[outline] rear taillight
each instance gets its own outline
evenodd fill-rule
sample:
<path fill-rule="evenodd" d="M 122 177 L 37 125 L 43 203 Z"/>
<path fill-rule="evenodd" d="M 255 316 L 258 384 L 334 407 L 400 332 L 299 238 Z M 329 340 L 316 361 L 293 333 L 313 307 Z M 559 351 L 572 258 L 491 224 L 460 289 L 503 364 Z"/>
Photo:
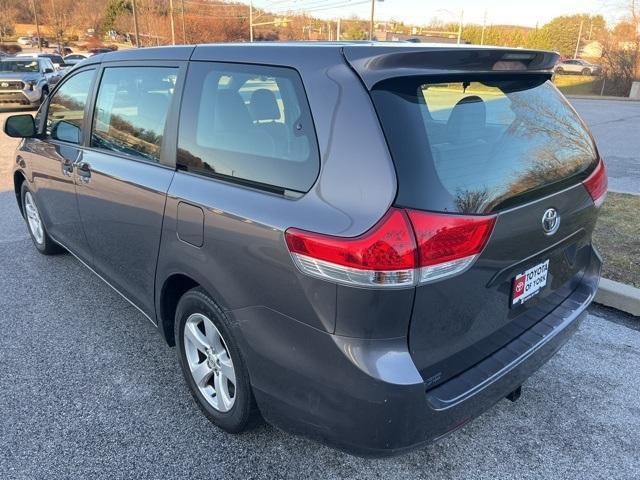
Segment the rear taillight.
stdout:
<path fill-rule="evenodd" d="M 425 283 L 460 273 L 471 265 L 485 246 L 495 222 L 495 216 L 457 216 L 391 208 L 378 224 L 361 236 L 348 238 L 323 235 L 296 229 L 288 229 L 285 233 L 286 243 L 298 268 L 304 273 L 345 284 L 378 287 L 405 287 Z"/>
<path fill-rule="evenodd" d="M 361 236 L 349 238 L 330 236 L 289 228 L 285 233 L 287 245 L 297 266 L 305 273 L 343 283 L 366 286 L 395 287 L 413 285 L 415 281 L 416 251 L 415 239 L 405 212 L 401 210 L 392 208 L 374 227 Z"/>
<path fill-rule="evenodd" d="M 596 207 L 600 207 L 605 200 L 608 186 L 608 180 L 604 163 L 601 159 L 597 166 L 587 179 L 582 182 L 593 200 Z"/>
<path fill-rule="evenodd" d="M 462 272 L 471 265 L 484 248 L 493 229 L 495 222 L 495 216 L 466 216 L 448 215 L 417 211 L 408 212 L 417 240 L 420 272 L 418 278 L 418 283 L 425 283 Z"/>

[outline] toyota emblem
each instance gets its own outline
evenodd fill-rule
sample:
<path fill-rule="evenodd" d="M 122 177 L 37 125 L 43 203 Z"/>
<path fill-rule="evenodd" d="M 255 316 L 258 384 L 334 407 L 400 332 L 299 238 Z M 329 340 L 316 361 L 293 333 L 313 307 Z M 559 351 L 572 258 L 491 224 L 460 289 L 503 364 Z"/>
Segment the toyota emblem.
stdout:
<path fill-rule="evenodd" d="M 546 235 L 551 235 L 555 233 L 558 229 L 560 225 L 560 216 L 555 208 L 548 208 L 544 213 L 542 217 L 542 226 L 544 231 Z"/>
<path fill-rule="evenodd" d="M 9 87 L 9 83 L 5 82 L 2 82 L 0 85 L 0 87 L 5 88 Z"/>

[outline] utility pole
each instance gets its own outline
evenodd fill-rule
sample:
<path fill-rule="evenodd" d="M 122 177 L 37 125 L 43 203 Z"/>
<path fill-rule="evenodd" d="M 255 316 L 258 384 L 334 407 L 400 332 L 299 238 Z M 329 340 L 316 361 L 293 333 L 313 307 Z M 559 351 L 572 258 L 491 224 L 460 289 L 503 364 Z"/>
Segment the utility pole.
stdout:
<path fill-rule="evenodd" d="M 371 0 L 371 16 L 370 21 L 369 36 L 369 40 L 372 41 L 373 40 L 374 22 L 375 2 L 377 0 Z"/>
<path fill-rule="evenodd" d="M 341 20 L 342 19 L 338 18 L 337 23 L 336 40 L 339 41 L 340 41 L 341 31 Z"/>
<path fill-rule="evenodd" d="M 169 0 L 170 14 L 170 21 L 171 31 L 172 45 L 176 45 L 175 38 L 175 34 L 174 15 L 173 0 Z"/>
<path fill-rule="evenodd" d="M 483 45 L 484 45 L 484 41 L 486 25 L 487 17 L 487 10 L 484 11 L 483 22 L 481 37 L 481 41 L 480 44 Z"/>
<path fill-rule="evenodd" d="M 40 35 L 40 31 L 37 13 L 37 8 L 35 0 L 32 0 L 33 7 L 34 13 L 34 20 L 36 25 L 36 29 L 38 41 L 38 47 L 40 52 L 42 52 L 42 40 Z"/>
<path fill-rule="evenodd" d="M 461 43 L 461 39 L 463 24 L 463 14 L 464 12 L 462 8 L 461 10 L 459 24 L 457 39 L 457 44 L 459 44 Z"/>
<path fill-rule="evenodd" d="M 254 37 L 253 34 L 253 0 L 250 0 L 249 7 L 250 8 L 249 13 L 249 18 L 250 38 L 250 42 L 253 42 Z"/>
<path fill-rule="evenodd" d="M 183 42 L 184 44 L 188 44 L 187 38 L 186 36 L 185 19 L 185 15 L 184 0 L 181 0 L 181 18 L 183 38 Z"/>
<path fill-rule="evenodd" d="M 134 31 L 136 44 L 136 48 L 140 48 L 140 41 L 139 34 L 137 17 L 136 0 L 132 0 L 132 10 L 134 26 Z"/>
<path fill-rule="evenodd" d="M 574 58 L 577 58 L 578 56 L 579 49 L 581 40 L 582 33 L 584 21 L 584 19 L 582 19 L 580 25 L 578 37 L 575 51 Z"/>

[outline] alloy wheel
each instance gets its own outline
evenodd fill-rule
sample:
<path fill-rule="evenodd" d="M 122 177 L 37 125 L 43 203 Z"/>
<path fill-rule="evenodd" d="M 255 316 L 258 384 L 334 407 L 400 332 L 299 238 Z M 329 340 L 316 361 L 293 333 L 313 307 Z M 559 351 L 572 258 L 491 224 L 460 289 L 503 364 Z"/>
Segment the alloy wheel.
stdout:
<path fill-rule="evenodd" d="M 30 230 L 36 242 L 41 246 L 44 242 L 44 231 L 41 219 L 36 205 L 31 192 L 27 191 L 25 194 L 25 210 Z"/>
<path fill-rule="evenodd" d="M 227 412 L 233 407 L 236 397 L 236 376 L 234 366 L 224 339 L 217 328 L 211 320 L 201 313 L 194 313 L 188 317 L 184 329 L 184 348 L 187 361 L 192 377 L 198 389 L 207 402 L 215 409 L 221 412 Z"/>

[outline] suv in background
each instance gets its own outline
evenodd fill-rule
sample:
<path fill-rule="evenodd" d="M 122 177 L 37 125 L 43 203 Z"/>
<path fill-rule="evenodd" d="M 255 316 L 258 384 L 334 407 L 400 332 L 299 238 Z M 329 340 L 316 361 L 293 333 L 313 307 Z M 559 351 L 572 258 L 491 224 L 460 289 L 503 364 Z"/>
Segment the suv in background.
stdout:
<path fill-rule="evenodd" d="M 590 63 L 581 59 L 570 59 L 559 62 L 555 67 L 555 73 L 560 74 L 578 74 L 588 76 L 596 76 L 602 74 L 602 67 L 598 65 Z"/>
<path fill-rule="evenodd" d="M 51 89 L 61 78 L 61 74 L 57 71 L 49 58 L 41 57 L 32 58 L 26 57 L 5 57 L 0 60 L 0 106 L 4 107 L 11 106 L 25 106 L 38 107 L 49 93 Z"/>
<path fill-rule="evenodd" d="M 597 290 L 601 261 L 590 239 L 607 189 L 606 173 L 589 130 L 550 80 L 557 53 L 480 47 L 335 42 L 327 44 L 224 44 L 126 50 L 89 58 L 69 72 L 37 114 L 8 117 L 5 133 L 21 138 L 13 173 L 16 198 L 36 249 L 46 255 L 68 250 L 132 303 L 176 349 L 186 383 L 207 418 L 230 433 L 242 431 L 258 411 L 273 424 L 361 455 L 388 455 L 410 449 L 456 430 L 505 397 L 516 400 L 522 384 L 562 346 L 577 328 Z"/>

